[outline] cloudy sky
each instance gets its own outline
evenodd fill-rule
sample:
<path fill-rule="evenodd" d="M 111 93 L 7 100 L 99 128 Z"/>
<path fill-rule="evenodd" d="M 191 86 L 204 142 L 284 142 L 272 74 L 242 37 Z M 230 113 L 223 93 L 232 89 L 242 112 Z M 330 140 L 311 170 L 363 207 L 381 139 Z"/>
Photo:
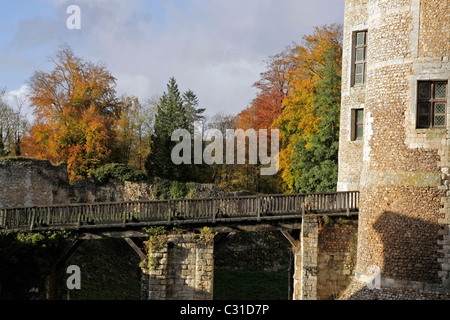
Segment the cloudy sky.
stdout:
<path fill-rule="evenodd" d="M 117 0 L 16 0 L 2 2 L 0 13 L 0 88 L 6 88 L 9 100 L 26 92 L 26 82 L 36 70 L 51 71 L 53 66 L 47 61 L 63 43 L 69 44 L 77 55 L 93 62 L 102 61 L 116 78 L 118 94 L 136 95 L 143 101 L 153 96 L 162 94 L 170 77 L 175 77 L 181 91 L 193 90 L 208 113 L 222 112 L 235 114 L 244 109 L 255 96 L 255 89 L 251 87 L 264 69 L 266 58 L 281 51 L 293 42 L 300 43 L 303 35 L 311 33 L 314 26 L 343 22 L 345 0 Z M 70 5 L 79 5 L 81 18 L 81 30 L 69 30 L 66 23 L 70 15 L 66 11 Z"/>

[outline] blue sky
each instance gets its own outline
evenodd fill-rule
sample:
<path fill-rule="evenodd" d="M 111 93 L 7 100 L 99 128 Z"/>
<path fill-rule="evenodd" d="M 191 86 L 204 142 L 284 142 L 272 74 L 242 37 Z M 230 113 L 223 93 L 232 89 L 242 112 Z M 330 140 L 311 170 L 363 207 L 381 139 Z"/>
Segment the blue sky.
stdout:
<path fill-rule="evenodd" d="M 116 78 L 118 94 L 135 95 L 143 101 L 165 91 L 167 81 L 172 76 L 176 78 L 181 91 L 193 90 L 208 113 L 222 112 L 235 114 L 244 109 L 256 95 L 252 85 L 264 70 L 264 59 L 279 52 L 294 42 L 300 43 L 303 35 L 311 33 L 314 26 L 343 22 L 345 0 L 114 0 L 17 0 L 3 2 L 0 12 L 0 88 L 7 88 L 8 99 L 26 93 L 26 82 L 36 70 L 50 71 L 53 67 L 48 61 L 63 43 L 69 44 L 77 55 L 94 62 L 103 61 Z M 81 8 L 81 30 L 69 30 L 66 26 L 67 8 L 74 4 Z"/>

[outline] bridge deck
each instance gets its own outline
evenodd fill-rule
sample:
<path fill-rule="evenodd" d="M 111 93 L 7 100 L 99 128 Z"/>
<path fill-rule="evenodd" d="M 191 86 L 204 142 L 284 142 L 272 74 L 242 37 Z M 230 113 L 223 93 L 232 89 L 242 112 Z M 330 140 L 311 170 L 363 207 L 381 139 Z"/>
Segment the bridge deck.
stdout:
<path fill-rule="evenodd" d="M 0 208 L 0 228 L 17 229 L 26 229 L 32 231 L 59 229 L 66 229 L 85 230 L 99 228 L 120 228 L 158 225 L 212 223 L 224 223 L 253 221 L 271 221 L 301 218 L 305 214 L 330 215 L 348 215 L 357 213 L 359 204 L 359 192 L 336 192 L 334 193 L 308 194 L 290 194 L 230 197 L 191 199 L 98 203 L 5 208 Z"/>

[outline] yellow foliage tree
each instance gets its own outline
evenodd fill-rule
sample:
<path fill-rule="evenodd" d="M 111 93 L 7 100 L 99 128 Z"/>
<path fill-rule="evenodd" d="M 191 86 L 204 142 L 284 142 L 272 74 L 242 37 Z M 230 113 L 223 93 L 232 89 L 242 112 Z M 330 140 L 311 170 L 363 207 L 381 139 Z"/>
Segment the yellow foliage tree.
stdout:
<path fill-rule="evenodd" d="M 281 116 L 273 122 L 272 127 L 280 130 L 281 149 L 280 152 L 280 168 L 285 191 L 294 192 L 294 182 L 300 173 L 300 168 L 296 168 L 295 163 L 291 160 L 297 151 L 295 147 L 301 137 L 305 135 L 312 135 L 317 133 L 319 117 L 316 115 L 314 101 L 317 85 L 322 79 L 321 71 L 325 64 L 325 54 L 331 45 L 335 47 L 342 53 L 342 25 L 333 24 L 320 27 L 315 27 L 313 34 L 305 36 L 302 43 L 292 48 L 289 58 L 295 66 L 294 70 L 288 72 L 289 82 L 288 94 L 283 101 L 283 110 Z"/>
<path fill-rule="evenodd" d="M 25 154 L 32 157 L 48 159 L 55 163 L 66 162 L 68 166 L 69 176 L 72 181 L 86 177 L 97 167 L 108 162 L 112 150 L 116 143 L 116 136 L 115 125 L 121 110 L 121 104 L 115 94 L 115 79 L 102 64 L 95 64 L 75 56 L 70 47 L 66 45 L 57 52 L 56 57 L 51 60 L 54 64 L 54 70 L 49 73 L 41 71 L 35 72 L 29 81 L 30 93 L 30 100 L 37 120 L 30 130 L 29 134 L 23 141 L 23 149 Z"/>

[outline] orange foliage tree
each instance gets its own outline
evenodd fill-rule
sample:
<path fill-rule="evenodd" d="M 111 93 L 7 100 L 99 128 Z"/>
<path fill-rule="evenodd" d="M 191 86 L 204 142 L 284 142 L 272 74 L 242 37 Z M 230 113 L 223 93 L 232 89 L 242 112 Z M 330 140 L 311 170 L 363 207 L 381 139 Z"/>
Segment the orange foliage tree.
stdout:
<path fill-rule="evenodd" d="M 279 129 L 280 137 L 280 152 L 279 156 L 280 174 L 271 179 L 279 186 L 274 191 L 281 190 L 291 192 L 296 192 L 296 182 L 302 172 L 295 160 L 299 153 L 298 146 L 301 139 L 317 134 L 320 118 L 315 101 L 318 89 L 318 84 L 323 80 L 323 70 L 326 64 L 326 54 L 332 46 L 338 52 L 342 53 L 342 25 L 333 24 L 314 28 L 314 32 L 303 37 L 301 44 L 294 44 L 278 54 L 270 57 L 266 62 L 266 71 L 260 74 L 260 79 L 254 85 L 258 90 L 256 97 L 247 108 L 236 116 L 238 127 L 245 129 Z M 246 175 L 245 180 L 249 176 L 254 177 L 257 171 L 254 165 L 254 174 Z M 248 172 L 250 167 L 247 165 L 240 170 Z M 342 62 L 340 61 L 341 54 L 338 54 L 339 60 L 335 62 L 340 66 Z"/>
<path fill-rule="evenodd" d="M 288 48 L 280 53 L 269 57 L 266 63 L 266 70 L 260 74 L 260 79 L 252 85 L 259 90 L 256 96 L 251 103 L 251 105 L 237 115 L 239 127 L 246 129 L 270 129 L 273 123 L 282 113 L 282 104 L 288 93 L 290 82 L 289 73 L 294 71 L 294 65 L 290 58 L 292 49 Z"/>
<path fill-rule="evenodd" d="M 28 82 L 30 90 L 30 99 L 36 119 L 28 135 L 23 141 L 22 147 L 25 154 L 31 157 L 48 159 L 55 163 L 66 162 L 71 181 L 86 177 L 96 168 L 108 162 L 116 143 L 116 137 L 115 126 L 121 110 L 121 102 L 116 98 L 115 85 L 115 79 L 102 64 L 95 64 L 75 56 L 71 48 L 65 44 L 50 61 L 54 64 L 54 69 L 49 73 L 41 71 L 35 72 Z"/>
<path fill-rule="evenodd" d="M 322 71 L 326 64 L 325 57 L 328 50 L 332 47 L 338 52 L 342 52 L 342 25 L 333 24 L 320 27 L 315 27 L 313 34 L 304 36 L 302 44 L 296 45 L 292 50 L 289 58 L 294 67 L 292 71 L 288 71 L 289 84 L 288 93 L 283 100 L 282 113 L 273 123 L 273 127 L 280 129 L 280 168 L 285 190 L 295 192 L 295 182 L 302 170 L 296 167 L 293 159 L 299 151 L 295 148 L 300 139 L 306 136 L 311 136 L 317 133 L 320 118 L 317 114 L 314 101 L 317 91 L 317 86 L 323 79 L 323 75 Z M 339 61 L 335 62 L 340 66 L 342 62 L 340 60 L 341 54 L 337 54 Z"/>
<path fill-rule="evenodd" d="M 291 48 L 287 48 L 279 53 L 269 57 L 266 61 L 266 68 L 264 72 L 260 73 L 260 79 L 252 85 L 258 89 L 256 97 L 252 101 L 250 105 L 236 116 L 237 126 L 245 130 L 250 129 L 258 130 L 263 129 L 268 130 L 267 142 L 268 144 L 268 150 L 270 150 L 271 137 L 270 132 L 273 123 L 282 113 L 282 105 L 285 98 L 287 96 L 290 83 L 289 72 L 294 71 L 294 65 L 290 58 L 291 52 Z M 246 165 L 239 165 L 235 173 L 235 180 L 238 181 L 237 185 L 245 188 L 251 191 L 264 192 L 279 192 L 277 186 L 280 184 L 278 175 L 272 176 L 261 177 L 260 173 L 261 165 L 244 164 Z"/>

